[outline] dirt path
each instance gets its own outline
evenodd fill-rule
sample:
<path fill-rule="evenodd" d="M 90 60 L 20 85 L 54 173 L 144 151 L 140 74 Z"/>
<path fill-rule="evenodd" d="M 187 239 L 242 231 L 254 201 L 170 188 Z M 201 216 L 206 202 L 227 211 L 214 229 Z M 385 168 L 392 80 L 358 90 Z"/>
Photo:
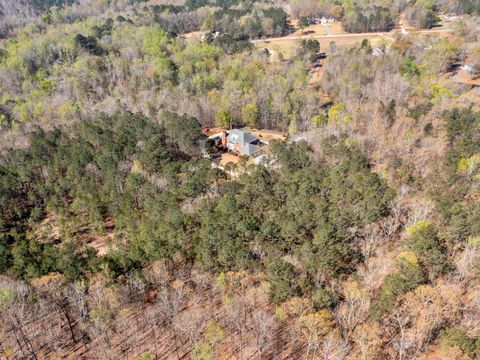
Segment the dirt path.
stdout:
<path fill-rule="evenodd" d="M 318 81 L 319 77 L 319 74 L 321 66 L 321 60 L 319 59 L 316 63 L 314 67 L 312 69 L 310 73 L 309 80 L 309 84 L 313 84 L 314 82 Z"/>
<path fill-rule="evenodd" d="M 323 27 L 326 34 L 328 35 L 332 35 L 332 32 L 329 25 L 327 24 L 322 24 Z"/>
<path fill-rule="evenodd" d="M 399 23 L 401 31 L 401 32 L 403 35 L 407 35 L 410 31 L 415 31 L 415 30 L 409 23 L 406 18 L 405 13 L 401 13 L 403 14 L 400 14 Z"/>

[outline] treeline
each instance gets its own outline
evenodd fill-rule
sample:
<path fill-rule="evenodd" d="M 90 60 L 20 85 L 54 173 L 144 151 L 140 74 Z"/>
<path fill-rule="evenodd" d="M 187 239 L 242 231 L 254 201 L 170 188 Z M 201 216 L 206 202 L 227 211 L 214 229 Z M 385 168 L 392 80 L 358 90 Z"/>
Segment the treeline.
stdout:
<path fill-rule="evenodd" d="M 287 15 L 283 9 L 260 1 L 247 2 L 241 1 L 227 1 L 219 0 L 214 2 L 202 1 L 188 1 L 183 5 L 153 5 L 148 8 L 147 17 L 152 13 L 154 22 L 159 24 L 167 30 L 179 34 L 187 32 L 202 30 L 213 32 L 218 32 L 229 35 L 236 38 L 258 38 L 264 36 L 276 36 L 284 34 L 288 29 L 288 27 L 286 19 Z"/>
<path fill-rule="evenodd" d="M 399 21 L 400 14 L 404 12 L 409 23 L 416 28 L 430 28 L 438 23 L 437 13 L 441 13 L 479 15 L 480 9 L 478 2 L 471 0 L 454 0 L 450 1 L 442 0 L 405 0 L 388 3 L 374 0 L 354 1 L 322 1 L 314 2 L 303 0 L 291 0 L 290 4 L 293 17 L 320 17 L 324 16 L 334 18 L 342 22 L 344 29 L 349 32 L 365 32 L 388 31 L 392 29 Z"/>
<path fill-rule="evenodd" d="M 29 23 L 37 23 L 37 17 L 54 6 L 61 7 L 72 4 L 75 0 L 5 0 L 0 3 L 0 38 L 6 37 L 10 31 L 18 27 L 22 27 Z"/>
<path fill-rule="evenodd" d="M 439 221 L 444 225 L 443 237 L 445 242 L 453 249 L 459 248 L 464 240 L 476 243 L 480 229 L 478 226 L 480 217 L 480 206 L 476 200 L 476 186 L 475 181 L 478 171 L 480 148 L 479 144 L 480 114 L 469 109 L 456 109 L 445 113 L 446 127 L 448 140 L 451 147 L 446 154 L 445 161 L 445 166 L 436 178 L 438 180 L 432 183 L 431 191 L 432 197 L 436 202 L 436 208 L 440 217 Z"/>
<path fill-rule="evenodd" d="M 127 21 L 108 19 L 103 21 L 80 22 L 70 25 L 57 26 L 54 22 L 44 30 L 34 27 L 23 30 L 22 35 L 1 44 L 0 68 L 1 88 L 4 95 L 0 104 L 2 116 L 0 124 L 2 128 L 15 128 L 27 122 L 48 125 L 54 118 L 56 124 L 70 122 L 92 115 L 92 111 L 107 109 L 111 111 L 126 109 L 136 109 L 148 114 L 161 107 L 176 113 L 187 113 L 197 118 L 204 125 L 212 125 L 216 112 L 228 110 L 236 120 L 240 122 L 243 107 L 255 106 L 259 109 L 255 126 L 286 130 L 293 120 L 299 130 L 309 125 L 310 117 L 319 113 L 321 104 L 315 101 L 314 94 L 305 87 L 307 78 L 304 64 L 300 61 L 284 62 L 274 69 L 267 55 L 254 51 L 248 41 L 224 34 L 201 41 L 186 41 L 168 33 L 159 26 L 137 26 Z"/>
<path fill-rule="evenodd" d="M 365 32 L 369 32 L 390 31 L 395 25 L 395 19 L 389 8 L 381 6 L 373 5 L 362 6 L 354 5 L 346 10 L 342 19 L 342 27 L 348 32 L 358 33 Z"/>
<path fill-rule="evenodd" d="M 88 3 L 82 4 L 75 2 L 70 6 L 57 7 L 44 6 L 41 19 L 58 23 L 71 23 L 84 20 L 90 17 L 101 17 L 102 11 L 109 9 L 117 14 L 115 19 L 143 24 L 152 25 L 156 24 L 162 26 L 166 31 L 178 34 L 202 30 L 218 31 L 237 37 L 241 36 L 254 37 L 280 35 L 286 32 L 288 28 L 286 20 L 287 15 L 282 8 L 260 1 L 247 2 L 241 1 L 188 1 L 181 5 L 169 4 L 151 4 L 143 0 L 136 1 L 124 1 L 114 4 L 102 4 Z"/>
<path fill-rule="evenodd" d="M 28 3 L 35 8 L 40 10 L 43 11 L 47 10 L 54 6 L 62 7 L 63 6 L 72 4 L 75 0 L 27 0 L 26 2 Z"/>

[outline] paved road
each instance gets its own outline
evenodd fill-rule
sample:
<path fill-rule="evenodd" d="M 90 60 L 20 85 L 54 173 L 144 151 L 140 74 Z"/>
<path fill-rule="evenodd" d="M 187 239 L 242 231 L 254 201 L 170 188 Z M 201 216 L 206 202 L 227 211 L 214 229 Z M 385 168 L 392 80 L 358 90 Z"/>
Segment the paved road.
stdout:
<path fill-rule="evenodd" d="M 295 40 L 315 38 L 318 39 L 346 38 L 369 37 L 381 36 L 391 40 L 395 40 L 390 36 L 394 33 L 387 33 L 380 32 L 376 33 L 360 33 L 342 34 L 320 35 L 312 35 L 290 36 L 282 37 L 251 40 L 251 42 L 255 43 L 264 42 L 272 42 L 288 40 Z M 447 29 L 440 29 L 436 30 L 435 29 L 431 30 L 427 30 L 413 31 L 409 33 L 414 34 L 444 33 L 453 32 L 453 30 Z"/>

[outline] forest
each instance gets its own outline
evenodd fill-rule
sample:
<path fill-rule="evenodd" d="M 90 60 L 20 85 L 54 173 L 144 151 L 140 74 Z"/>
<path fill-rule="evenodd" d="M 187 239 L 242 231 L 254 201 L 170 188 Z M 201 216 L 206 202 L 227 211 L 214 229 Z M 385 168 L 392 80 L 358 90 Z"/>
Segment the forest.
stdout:
<path fill-rule="evenodd" d="M 66 1 L 0 0 L 0 358 L 11 359 L 321 359 L 326 360 L 381 359 L 464 360 L 480 358 L 480 182 L 480 6 L 476 0 L 245 1 L 241 0 L 72 0 Z M 262 155 L 240 156 L 213 144 L 211 133 L 239 128 L 260 135 Z M 226 154 L 236 162 L 219 162 Z M 330 23 L 315 22 L 324 16 Z"/>

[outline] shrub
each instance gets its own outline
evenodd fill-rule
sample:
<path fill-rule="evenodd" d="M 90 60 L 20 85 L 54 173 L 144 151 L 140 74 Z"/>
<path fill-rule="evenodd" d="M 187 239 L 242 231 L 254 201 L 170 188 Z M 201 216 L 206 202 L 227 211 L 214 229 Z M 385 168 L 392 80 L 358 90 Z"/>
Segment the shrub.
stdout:
<path fill-rule="evenodd" d="M 412 252 L 403 252 L 397 256 L 396 263 L 396 271 L 385 278 L 380 291 L 379 300 L 372 310 L 372 316 L 375 320 L 379 320 L 387 313 L 391 312 L 395 307 L 398 296 L 406 293 L 414 289 L 425 282 L 425 278 L 418 262 L 417 256 Z"/>
<path fill-rule="evenodd" d="M 428 103 L 420 103 L 416 105 L 411 109 L 409 111 L 409 116 L 410 116 L 416 120 L 420 120 L 421 116 L 426 114 L 431 110 L 433 105 L 431 103 L 427 102 Z"/>
<path fill-rule="evenodd" d="M 320 288 L 320 289 L 315 290 L 312 295 L 312 300 L 314 307 L 318 310 L 326 308 L 332 308 L 335 304 L 335 300 L 333 296 L 326 290 L 324 288 Z"/>
<path fill-rule="evenodd" d="M 436 232 L 432 224 L 426 221 L 420 221 L 414 225 L 409 227 L 406 232 L 408 237 L 405 242 L 408 248 L 414 252 L 418 258 L 421 264 L 426 270 L 429 275 L 429 278 L 432 279 L 441 274 L 445 273 L 451 266 L 449 261 L 442 247 L 439 242 Z"/>
<path fill-rule="evenodd" d="M 450 346 L 457 346 L 465 353 L 472 358 L 477 358 L 480 354 L 480 337 L 469 337 L 465 329 L 459 328 L 449 328 L 441 332 L 441 341 L 443 345 Z"/>
<path fill-rule="evenodd" d="M 480 154 L 476 154 L 468 158 L 463 158 L 459 159 L 458 164 L 457 170 L 459 174 L 466 174 L 471 175 L 478 170 L 478 168 L 480 164 Z"/>
<path fill-rule="evenodd" d="M 272 259 L 267 265 L 267 272 L 269 281 L 271 285 L 270 297 L 275 303 L 281 302 L 291 297 L 299 294 L 299 288 L 297 283 L 293 265 L 280 259 Z"/>
<path fill-rule="evenodd" d="M 400 66 L 400 73 L 402 76 L 411 77 L 419 76 L 421 73 L 420 68 L 417 64 L 413 58 L 409 57 L 405 59 L 404 59 Z"/>

